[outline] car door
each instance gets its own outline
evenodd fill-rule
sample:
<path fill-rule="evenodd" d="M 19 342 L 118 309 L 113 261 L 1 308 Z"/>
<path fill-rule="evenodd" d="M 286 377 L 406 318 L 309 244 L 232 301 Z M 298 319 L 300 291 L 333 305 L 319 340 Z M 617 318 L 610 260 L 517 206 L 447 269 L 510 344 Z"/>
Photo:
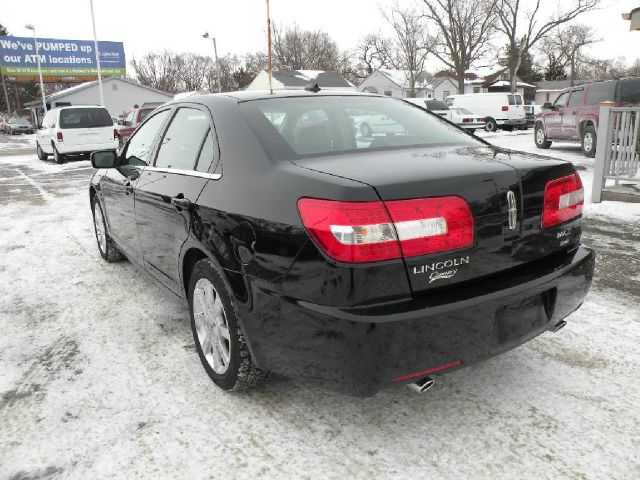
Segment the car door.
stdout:
<path fill-rule="evenodd" d="M 565 106 L 569 97 L 569 92 L 564 92 L 559 95 L 554 104 L 552 109 L 545 117 L 545 122 L 547 137 L 550 138 L 563 139 L 563 124 L 562 124 Z"/>
<path fill-rule="evenodd" d="M 180 291 L 179 280 L 180 276 L 179 261 L 181 249 L 188 237 L 194 204 L 207 182 L 211 177 L 209 171 L 216 156 L 214 142 L 215 135 L 210 113 L 206 108 L 190 104 L 184 104 L 175 108 L 172 118 L 159 142 L 154 165 L 146 168 L 136 186 L 136 222 L 141 244 L 145 268 L 168 287 L 176 292 Z"/>
<path fill-rule="evenodd" d="M 101 181 L 102 196 L 110 234 L 127 255 L 138 263 L 142 263 L 142 257 L 136 224 L 134 206 L 134 187 L 139 180 L 142 170 L 149 164 L 159 133 L 167 119 L 171 110 L 167 109 L 157 113 L 144 124 L 129 141 L 121 151 L 118 158 L 119 167 L 114 169 L 107 169 Z"/>
<path fill-rule="evenodd" d="M 56 123 L 56 115 L 57 111 L 48 111 L 43 118 L 41 128 L 37 131 L 36 138 L 38 143 L 43 150 L 48 153 L 52 153 L 51 143 L 52 133 L 55 127 Z"/>
<path fill-rule="evenodd" d="M 566 105 L 562 119 L 562 136 L 566 139 L 579 139 L 577 126 L 579 110 L 583 102 L 584 88 L 578 88 L 573 90 L 572 90 Z"/>

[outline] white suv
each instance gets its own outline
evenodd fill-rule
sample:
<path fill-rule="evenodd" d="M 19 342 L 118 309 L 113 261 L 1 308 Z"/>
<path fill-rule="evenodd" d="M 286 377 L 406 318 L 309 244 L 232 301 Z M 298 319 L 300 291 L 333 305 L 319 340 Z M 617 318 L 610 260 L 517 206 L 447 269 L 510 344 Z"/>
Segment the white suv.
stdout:
<path fill-rule="evenodd" d="M 40 160 L 46 160 L 48 156 L 52 154 L 56 163 L 62 163 L 67 155 L 74 155 L 89 154 L 94 151 L 114 149 L 118 149 L 118 138 L 111 116 L 106 108 L 99 106 L 71 106 L 56 108 L 48 111 L 42 120 L 42 127 L 36 134 L 37 155 Z"/>

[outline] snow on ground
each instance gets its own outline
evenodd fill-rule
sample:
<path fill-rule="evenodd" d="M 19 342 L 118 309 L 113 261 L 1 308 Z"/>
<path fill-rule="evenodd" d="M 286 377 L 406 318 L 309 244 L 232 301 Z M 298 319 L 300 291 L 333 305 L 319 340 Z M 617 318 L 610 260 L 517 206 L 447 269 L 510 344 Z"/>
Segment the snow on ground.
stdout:
<path fill-rule="evenodd" d="M 427 394 L 417 395 L 404 388 L 393 388 L 368 399 L 352 398 L 279 377 L 261 387 L 245 393 L 223 393 L 210 382 L 199 363 L 189 329 L 187 304 L 156 286 L 127 262 L 106 264 L 97 253 L 86 188 L 91 171 L 86 161 L 57 165 L 38 161 L 34 155 L 4 156 L 0 157 L 0 331 L 0 478 L 310 478 L 639 479 L 640 317 L 638 278 L 640 270 L 640 224 L 633 212 L 608 219 L 599 205 L 585 219 L 584 242 L 598 249 L 598 264 L 593 288 L 581 309 L 569 317 L 568 326 L 557 334 L 547 333 L 506 354 L 441 377 Z M 490 140 L 503 146 L 525 145 L 525 135 L 497 135 Z M 579 157 L 575 147 L 547 150 L 548 155 Z"/>
<path fill-rule="evenodd" d="M 36 142 L 34 134 L 16 135 L 0 134 L 0 153 L 7 150 L 26 148 L 31 147 L 35 148 Z"/>

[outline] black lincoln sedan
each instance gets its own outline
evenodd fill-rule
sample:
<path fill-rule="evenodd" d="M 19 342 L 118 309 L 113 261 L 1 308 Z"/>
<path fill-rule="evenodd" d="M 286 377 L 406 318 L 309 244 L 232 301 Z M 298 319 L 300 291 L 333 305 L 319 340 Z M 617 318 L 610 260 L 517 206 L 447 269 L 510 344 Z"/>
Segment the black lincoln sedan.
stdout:
<path fill-rule="evenodd" d="M 396 99 L 367 94 L 305 91 L 276 93 L 252 92 L 193 96 L 162 106 L 153 112 L 118 152 L 95 152 L 91 158 L 96 171 L 89 186 L 99 252 L 107 262 L 126 257 L 162 285 L 188 302 L 196 348 L 206 372 L 217 385 L 228 390 L 254 384 L 274 372 L 291 377 L 304 377 L 343 392 L 366 397 L 389 385 L 409 384 L 421 392 L 431 385 L 433 374 L 451 371 L 518 346 L 546 331 L 558 331 L 588 293 L 594 268 L 594 252 L 580 245 L 583 187 L 572 163 L 493 147 L 423 109 Z M 367 118 L 384 118 L 390 128 L 364 137 L 356 126 Z"/>

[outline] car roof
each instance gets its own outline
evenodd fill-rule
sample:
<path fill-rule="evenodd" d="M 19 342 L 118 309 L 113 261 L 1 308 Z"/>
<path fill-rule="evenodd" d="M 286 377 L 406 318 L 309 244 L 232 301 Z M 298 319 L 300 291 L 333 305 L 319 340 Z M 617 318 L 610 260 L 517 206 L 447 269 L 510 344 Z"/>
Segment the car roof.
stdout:
<path fill-rule="evenodd" d="M 391 98 L 375 94 L 351 91 L 331 90 L 320 91 L 316 93 L 305 90 L 274 90 L 272 94 L 268 91 L 255 90 L 257 91 L 241 91 L 220 93 L 202 94 L 195 94 L 166 103 L 169 104 L 173 103 L 192 102 L 200 102 L 205 103 L 216 98 L 224 97 L 231 98 L 239 102 L 266 99 L 281 98 L 304 97 L 324 97 L 339 96 L 362 97 L 374 97 Z"/>

